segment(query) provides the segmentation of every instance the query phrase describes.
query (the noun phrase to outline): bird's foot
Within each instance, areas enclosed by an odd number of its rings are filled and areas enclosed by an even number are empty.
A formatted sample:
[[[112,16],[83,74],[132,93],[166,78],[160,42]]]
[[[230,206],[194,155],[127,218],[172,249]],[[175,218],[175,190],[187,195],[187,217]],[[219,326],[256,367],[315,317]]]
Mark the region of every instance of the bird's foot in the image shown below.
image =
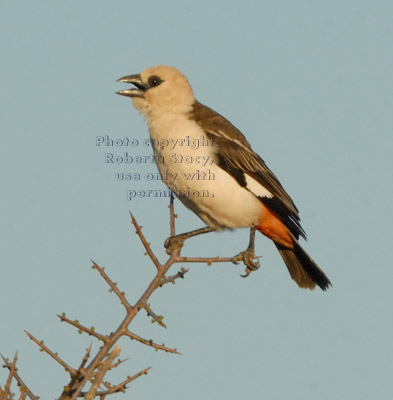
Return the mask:
[[[166,248],[166,253],[170,255],[175,251],[181,249],[184,245],[185,238],[184,235],[178,235],[176,236],[171,236],[166,239],[164,243],[164,247]]]
[[[254,253],[254,249],[253,248],[249,248],[242,252],[232,258],[232,263],[237,264],[241,261],[246,265],[245,274],[241,275],[242,278],[248,277],[250,273],[257,270],[260,266],[259,257],[256,257]]]

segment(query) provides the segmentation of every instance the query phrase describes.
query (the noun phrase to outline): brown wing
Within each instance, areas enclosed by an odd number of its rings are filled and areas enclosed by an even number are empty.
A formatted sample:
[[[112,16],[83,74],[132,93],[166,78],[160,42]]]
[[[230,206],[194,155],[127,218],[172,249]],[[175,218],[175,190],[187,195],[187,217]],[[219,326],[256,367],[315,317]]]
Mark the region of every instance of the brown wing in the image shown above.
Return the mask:
[[[300,224],[300,219],[298,215],[298,210],[292,200],[273,173],[267,166],[261,157],[253,151],[250,145],[244,136],[232,123],[216,112],[208,107],[196,101],[194,105],[192,113],[190,117],[195,120],[204,131],[209,139],[213,139],[215,146],[216,160],[216,164],[234,177],[240,185],[247,188],[247,175],[251,177],[271,193],[273,197],[258,196],[253,192],[264,204],[277,214],[282,221],[293,234],[298,238],[300,235],[306,238],[305,233]]]

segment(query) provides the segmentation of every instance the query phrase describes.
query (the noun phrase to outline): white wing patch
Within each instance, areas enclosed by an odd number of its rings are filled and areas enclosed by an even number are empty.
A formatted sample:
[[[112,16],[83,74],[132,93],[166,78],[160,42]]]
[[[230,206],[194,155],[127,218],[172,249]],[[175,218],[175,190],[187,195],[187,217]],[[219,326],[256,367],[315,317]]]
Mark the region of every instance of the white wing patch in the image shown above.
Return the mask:
[[[250,151],[251,150],[240,141],[234,138],[232,138],[228,136],[221,130],[220,131],[219,129],[218,134],[224,137],[229,140],[229,141],[234,142],[248,151]],[[211,130],[209,130],[209,132],[216,135],[217,137],[217,133]]]
[[[261,184],[253,178],[247,174],[245,174],[246,185],[247,189],[255,195],[255,196],[262,197],[272,198],[273,194],[269,191]]]

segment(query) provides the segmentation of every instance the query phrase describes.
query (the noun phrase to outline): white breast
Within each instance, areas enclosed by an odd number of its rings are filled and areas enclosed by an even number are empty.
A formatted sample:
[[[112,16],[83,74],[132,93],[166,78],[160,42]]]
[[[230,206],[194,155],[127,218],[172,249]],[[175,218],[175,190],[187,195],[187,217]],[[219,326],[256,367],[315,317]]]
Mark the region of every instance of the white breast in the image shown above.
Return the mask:
[[[149,126],[158,168],[164,182],[179,198],[184,204],[193,211],[207,224],[215,229],[248,227],[252,225],[258,224],[261,211],[261,202],[249,190],[242,188],[233,177],[215,164],[214,143],[210,142],[203,131],[194,121],[189,119],[183,114],[166,114],[150,119]]]

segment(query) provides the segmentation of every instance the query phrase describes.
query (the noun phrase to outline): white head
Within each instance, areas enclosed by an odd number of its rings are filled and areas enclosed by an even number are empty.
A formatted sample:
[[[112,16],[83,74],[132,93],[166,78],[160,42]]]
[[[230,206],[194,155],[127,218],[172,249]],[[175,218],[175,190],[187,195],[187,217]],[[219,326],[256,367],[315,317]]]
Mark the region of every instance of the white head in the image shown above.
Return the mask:
[[[167,113],[186,113],[190,111],[195,100],[192,89],[188,81],[184,75],[174,67],[166,66],[161,65],[149,68],[136,75],[132,75],[121,78],[117,81],[130,83],[137,87],[134,89],[128,89],[117,92],[117,94],[132,97],[134,107],[148,118],[154,114]]]

